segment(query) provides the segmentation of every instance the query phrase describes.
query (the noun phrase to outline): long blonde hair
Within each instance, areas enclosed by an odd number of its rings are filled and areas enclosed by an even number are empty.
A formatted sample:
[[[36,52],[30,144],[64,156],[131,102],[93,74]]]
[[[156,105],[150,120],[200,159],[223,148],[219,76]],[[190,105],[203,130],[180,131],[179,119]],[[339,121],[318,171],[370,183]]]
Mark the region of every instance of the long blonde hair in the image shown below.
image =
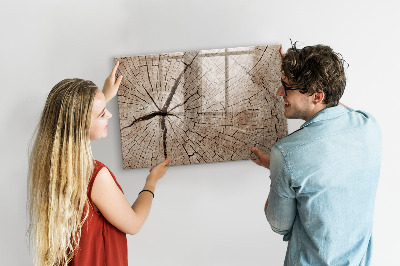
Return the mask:
[[[93,82],[79,79],[65,79],[54,86],[47,98],[36,133],[35,140],[30,154],[28,180],[28,205],[30,222],[28,231],[32,238],[34,249],[34,259],[35,265],[67,265],[74,255],[74,251],[79,244],[82,226],[87,217],[88,210],[87,189],[93,170],[93,164],[90,143],[90,128],[92,107],[97,88]]]

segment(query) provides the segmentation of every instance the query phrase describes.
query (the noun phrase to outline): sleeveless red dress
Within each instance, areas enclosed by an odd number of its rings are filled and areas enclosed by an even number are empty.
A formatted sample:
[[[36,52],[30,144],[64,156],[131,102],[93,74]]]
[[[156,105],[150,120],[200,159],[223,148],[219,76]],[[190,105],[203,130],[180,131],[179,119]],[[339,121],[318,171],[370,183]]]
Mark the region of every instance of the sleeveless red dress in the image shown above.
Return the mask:
[[[77,265],[84,266],[88,265],[93,266],[128,265],[127,242],[126,234],[122,232],[106,220],[101,213],[96,212],[91,196],[91,193],[94,181],[99,171],[105,166],[110,172],[115,182],[122,192],[123,192],[114,175],[105,165],[98,161],[94,160],[94,169],[92,177],[89,183],[87,193],[89,204],[89,211],[88,216],[81,230],[81,239],[78,247],[75,251],[75,255],[69,265],[73,266]]]

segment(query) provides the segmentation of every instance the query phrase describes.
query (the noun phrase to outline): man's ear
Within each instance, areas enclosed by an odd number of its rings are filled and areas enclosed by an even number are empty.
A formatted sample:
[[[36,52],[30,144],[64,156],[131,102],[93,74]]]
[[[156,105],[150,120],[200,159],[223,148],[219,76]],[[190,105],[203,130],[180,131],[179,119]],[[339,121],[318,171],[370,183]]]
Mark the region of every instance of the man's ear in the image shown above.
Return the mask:
[[[315,104],[322,103],[325,97],[324,93],[322,92],[318,92],[314,93],[312,97],[313,97],[313,103]]]

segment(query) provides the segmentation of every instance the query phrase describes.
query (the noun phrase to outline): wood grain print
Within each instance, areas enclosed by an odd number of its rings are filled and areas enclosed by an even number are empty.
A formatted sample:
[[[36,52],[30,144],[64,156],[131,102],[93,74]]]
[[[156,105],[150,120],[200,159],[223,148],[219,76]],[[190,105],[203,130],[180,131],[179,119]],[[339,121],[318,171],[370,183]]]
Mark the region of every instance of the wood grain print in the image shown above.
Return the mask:
[[[117,74],[124,76],[118,94],[118,100],[123,163],[124,168],[140,168],[153,166],[168,157],[172,158],[171,165],[203,163],[250,159],[251,154],[250,150],[254,145],[264,152],[269,152],[274,143],[287,135],[287,122],[283,115],[283,102],[276,94],[281,78],[281,66],[280,45],[260,46],[206,50],[115,58],[120,64]]]

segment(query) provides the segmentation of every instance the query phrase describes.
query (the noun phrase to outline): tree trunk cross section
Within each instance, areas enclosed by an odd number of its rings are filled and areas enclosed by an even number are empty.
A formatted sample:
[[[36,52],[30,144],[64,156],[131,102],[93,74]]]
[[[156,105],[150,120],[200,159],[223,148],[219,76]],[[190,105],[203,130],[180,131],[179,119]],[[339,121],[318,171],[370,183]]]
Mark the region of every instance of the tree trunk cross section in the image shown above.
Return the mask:
[[[261,151],[269,153],[274,143],[287,135],[287,122],[283,114],[284,110],[282,99],[275,94],[280,85],[281,73],[280,45],[232,48],[115,58],[120,64],[117,74],[124,77],[118,92],[118,100],[123,164],[124,168],[136,168],[151,167],[168,157],[172,158],[171,165],[189,164],[238,160],[246,160],[251,158],[250,148],[256,145]]]

